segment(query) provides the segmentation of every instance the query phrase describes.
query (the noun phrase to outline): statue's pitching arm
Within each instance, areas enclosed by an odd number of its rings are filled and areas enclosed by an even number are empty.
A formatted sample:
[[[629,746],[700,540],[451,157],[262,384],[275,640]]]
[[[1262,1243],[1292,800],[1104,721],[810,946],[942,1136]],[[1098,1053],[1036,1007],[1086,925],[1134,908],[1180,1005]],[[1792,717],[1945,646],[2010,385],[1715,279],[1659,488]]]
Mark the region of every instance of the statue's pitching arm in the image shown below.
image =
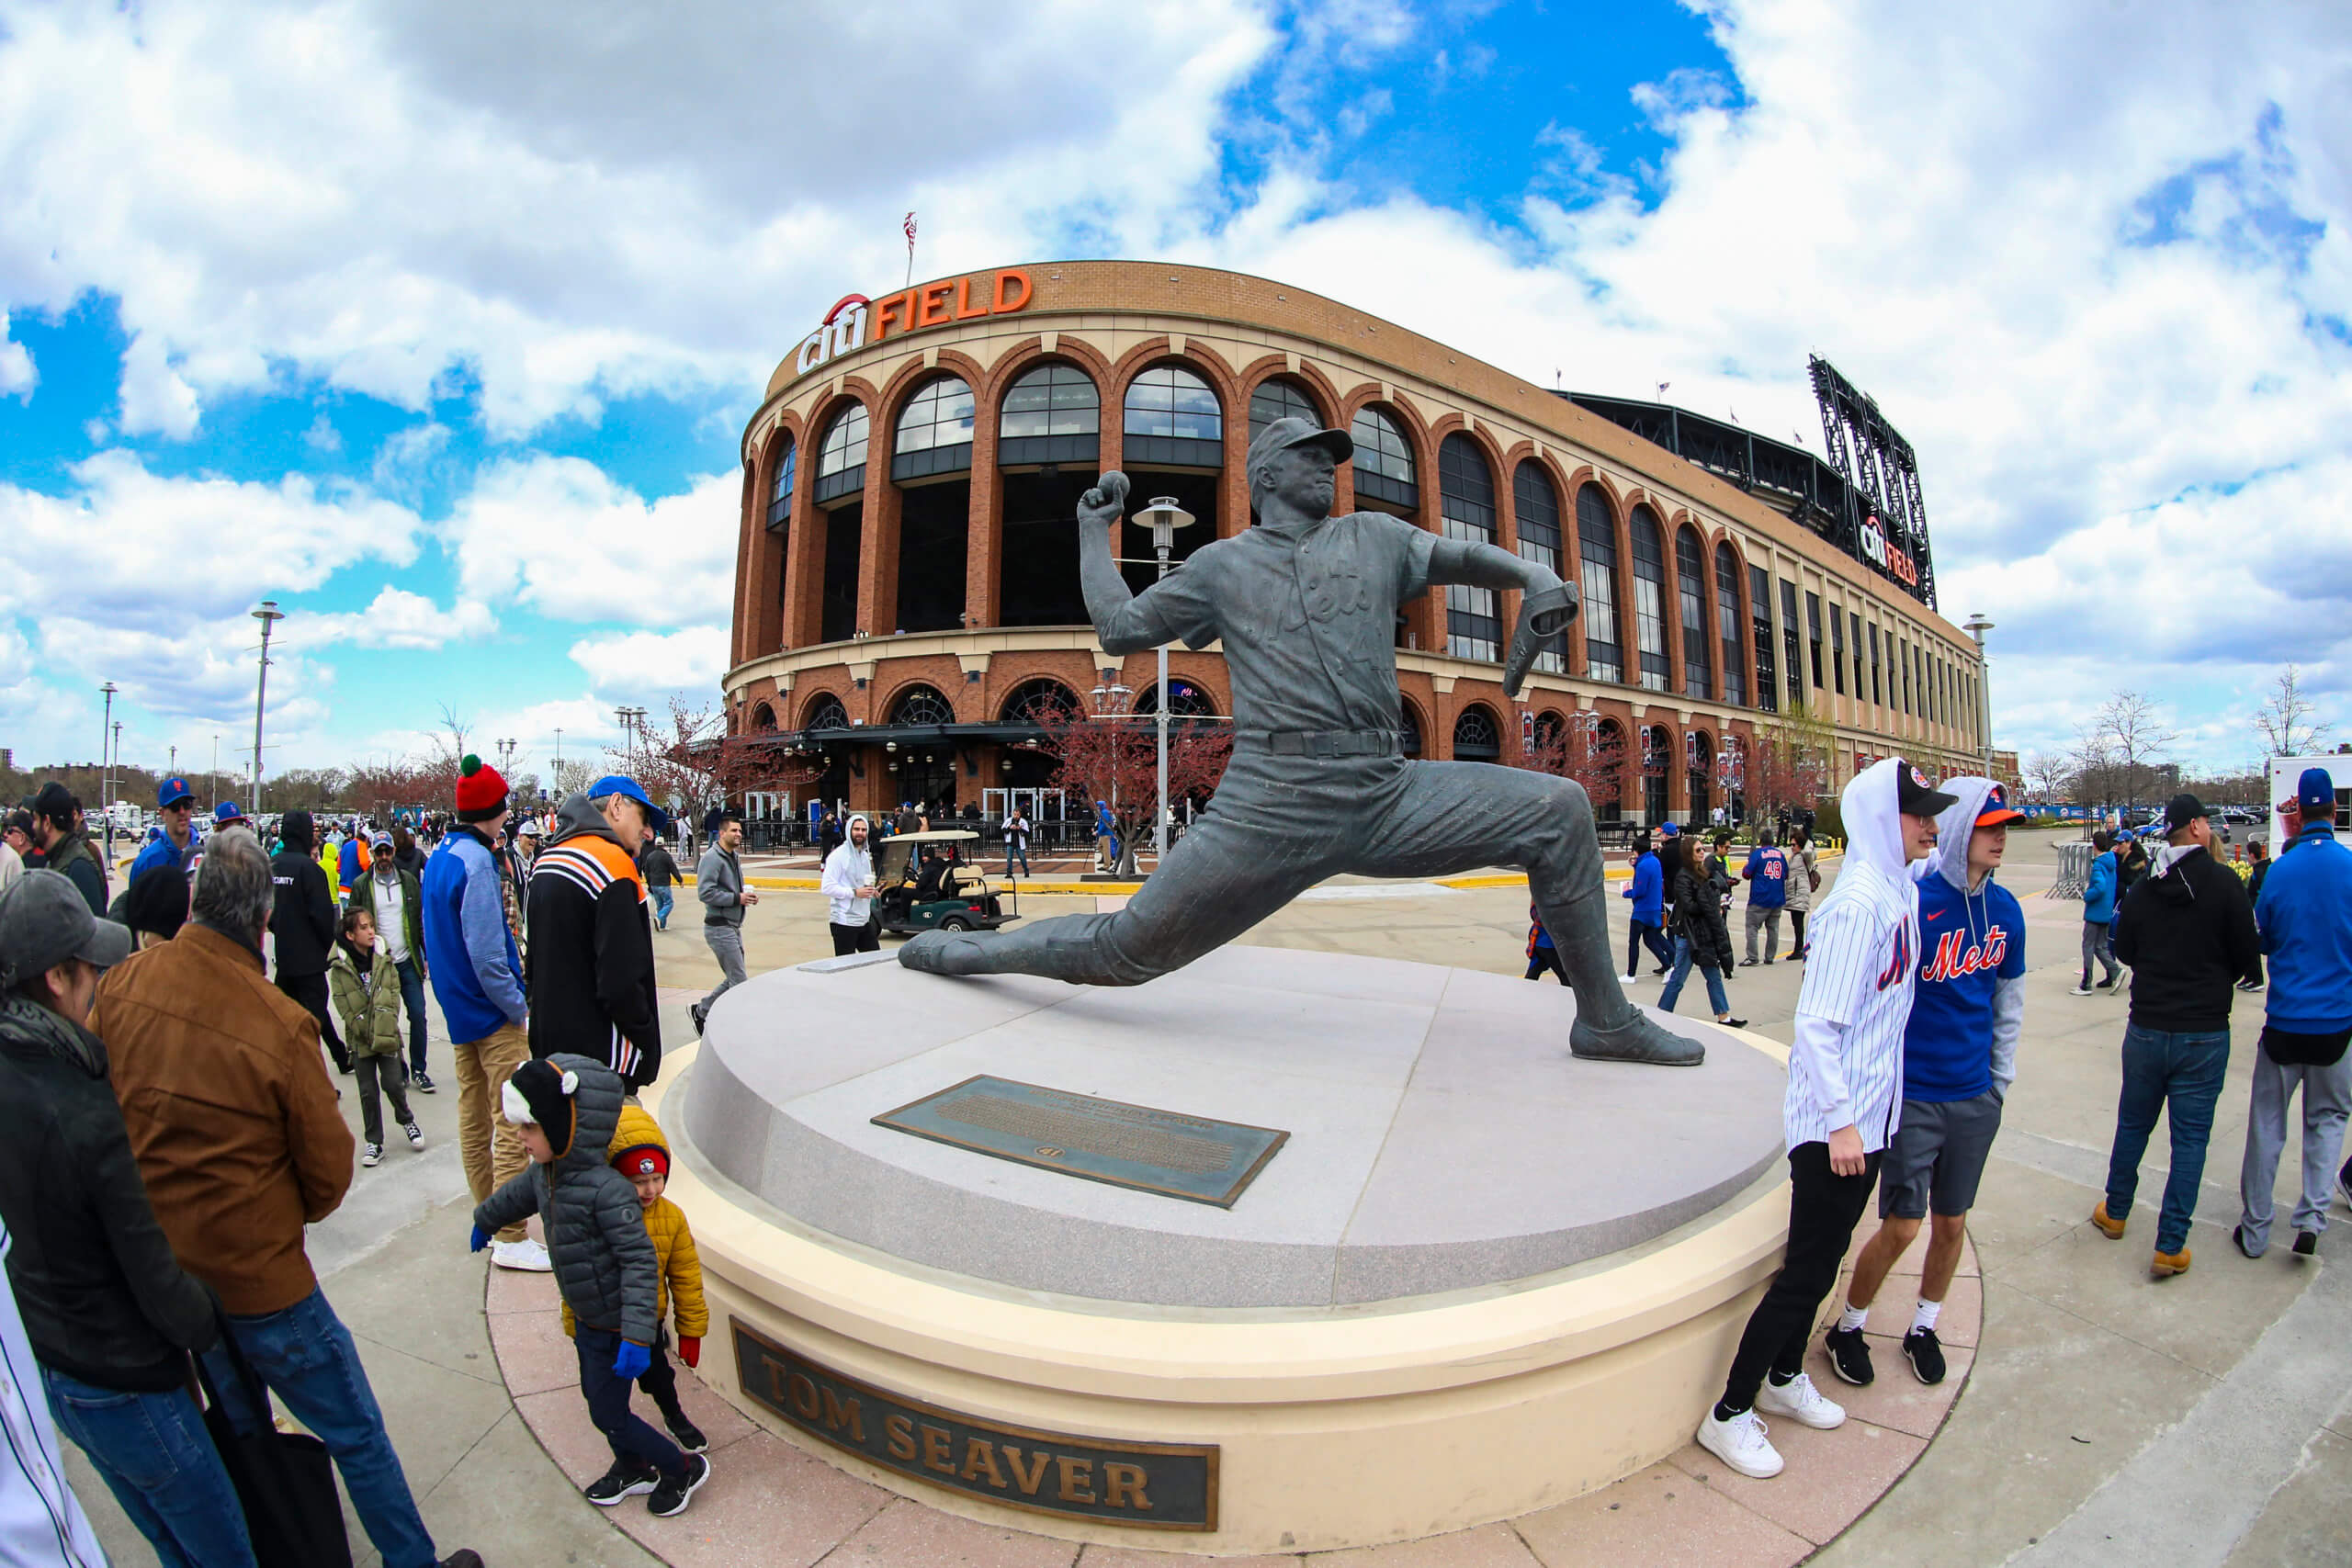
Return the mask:
[[[1537,655],[1550,647],[1565,652],[1565,635],[1579,612],[1578,592],[1548,569],[1491,545],[1458,539],[1440,539],[1432,550],[1430,572],[1431,584],[1453,583],[1523,592],[1520,615],[1508,649],[1503,683],[1506,696],[1516,697]]]
[[[1088,612],[1104,652],[1117,654],[1146,650],[1173,639],[1152,612],[1152,592],[1132,595],[1119,569],[1111,539],[1112,529],[1123,519],[1130,483],[1123,471],[1112,470],[1102,475],[1097,485],[1082,494],[1078,507],[1081,585]]]

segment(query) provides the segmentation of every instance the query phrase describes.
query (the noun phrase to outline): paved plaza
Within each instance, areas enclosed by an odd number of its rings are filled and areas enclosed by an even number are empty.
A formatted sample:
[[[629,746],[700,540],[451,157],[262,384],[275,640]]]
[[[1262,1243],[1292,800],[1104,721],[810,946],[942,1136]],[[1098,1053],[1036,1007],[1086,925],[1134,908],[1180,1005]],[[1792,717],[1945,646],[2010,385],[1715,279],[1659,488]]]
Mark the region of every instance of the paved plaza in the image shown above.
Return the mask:
[[[2153,1282],[2144,1235],[2109,1244],[2086,1221],[2104,1178],[2124,1001],[2072,996],[2079,907],[2039,897],[2055,874],[2056,847],[2041,834],[2014,833],[2007,882],[2025,902],[2030,998],[2018,1079],[1971,1229],[1982,1276],[1982,1325],[1963,1389],[1920,1458],[1873,1506],[1876,1482],[1792,1442],[1788,1473],[1763,1484],[1653,1466],[1623,1506],[1592,1517],[1564,1508],[1376,1554],[1392,1564],[1635,1563],[1643,1538],[1701,1541],[1727,1500],[1769,1517],[1862,1515],[1814,1560],[1833,1564],[2115,1563],[2143,1557],[2170,1565],[2343,1564],[2352,1551],[2352,1235],[2340,1207],[2316,1262],[2296,1262],[2282,1246],[2249,1263],[2229,1243],[2260,997],[2239,998],[2231,1080],[2219,1106],[2188,1274]],[[803,1494],[694,1509],[650,1552],[587,1503],[531,1429],[492,1350],[482,1258],[467,1254],[468,1213],[454,1141],[454,1091],[413,1100],[432,1144],[359,1173],[343,1210],[311,1234],[324,1289],[356,1337],[424,1511],[444,1550],[472,1544],[492,1566],[677,1562],[1071,1564],[1079,1547],[952,1519],[797,1456],[788,1469]],[[1317,889],[1244,938],[1246,942],[1515,973],[1523,965],[1525,889],[1351,884]],[[823,903],[814,892],[778,889],[752,911],[744,931],[752,973],[831,954]],[[687,901],[656,939],[669,1034],[691,1038],[685,1006],[718,978]],[[1787,1042],[1801,965],[1737,970],[1732,1005],[1758,1033]],[[74,1481],[118,1564],[156,1561],[74,1451]],[[1039,897],[1023,903],[1031,917],[1092,908],[1091,896]],[[1910,1382],[1899,1358],[1881,1353],[1879,1397]],[[568,1373],[522,1398],[577,1406]],[[2163,1179],[2161,1134],[2141,1180],[2149,1211]],[[1087,1549],[1089,1568],[1134,1562],[1135,1553]],[[522,1283],[501,1280],[491,1304],[513,1306]],[[1749,1561],[1728,1549],[1689,1561]],[[1811,1537],[1770,1559],[1793,1562]]]

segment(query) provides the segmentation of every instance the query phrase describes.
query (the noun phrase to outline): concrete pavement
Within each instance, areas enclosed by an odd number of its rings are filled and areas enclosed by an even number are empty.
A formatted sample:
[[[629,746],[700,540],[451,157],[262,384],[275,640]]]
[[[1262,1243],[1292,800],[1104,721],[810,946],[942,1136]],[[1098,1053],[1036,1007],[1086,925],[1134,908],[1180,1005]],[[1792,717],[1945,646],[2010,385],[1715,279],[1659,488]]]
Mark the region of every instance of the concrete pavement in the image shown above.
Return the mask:
[[[2352,1235],[2340,1205],[2315,1262],[2297,1262],[2281,1247],[2250,1263],[2229,1244],[2260,996],[2239,998],[2233,1069],[2217,1112],[2189,1274],[2158,1283],[2146,1275],[2154,1198],[2164,1181],[2165,1137],[2152,1143],[2131,1235],[2109,1244],[2086,1223],[2104,1179],[2125,1001],[2070,996],[2079,907],[2040,899],[2057,864],[2050,840],[2018,833],[2006,878],[2028,908],[2029,1008],[2018,1079],[1971,1228],[1985,1279],[1983,1332],[1969,1385],[1922,1460],[1817,1562],[1840,1564],[2110,1563],[2144,1556],[2171,1565],[2352,1562]],[[454,1159],[454,1087],[414,1101],[434,1146],[420,1156],[396,1145],[378,1170],[358,1172],[345,1207],[311,1235],[327,1292],[354,1331],[424,1512],[445,1551],[470,1543],[492,1564],[651,1564],[573,1489],[520,1424],[489,1353],[480,1259],[466,1255],[467,1212]],[[1519,972],[1527,902],[1518,889],[1403,890],[1303,898],[1243,940]],[[775,892],[752,913],[746,944],[753,972],[830,953],[822,903],[813,893]],[[1786,1041],[1803,966],[1785,964],[1736,971],[1733,1007],[1761,1032]],[[686,902],[656,942],[664,986],[690,996],[719,978]],[[68,1454],[74,1483],[119,1564],[154,1562],[77,1454]],[[1479,1530],[1431,1545],[1430,1562],[1476,1561],[1498,1538]],[[1555,1543],[1516,1538],[1501,1560],[1560,1562]],[[1091,897],[1039,897],[1023,905],[1032,917],[1095,908]],[[682,998],[665,1007],[665,1031],[689,1031]],[[867,1561],[933,1562],[911,1537],[906,1552]],[[1612,900],[1612,930],[1623,941],[1623,901]],[[1908,1375],[1884,1357],[1881,1377]],[[1694,981],[1683,1009],[1704,1005]]]

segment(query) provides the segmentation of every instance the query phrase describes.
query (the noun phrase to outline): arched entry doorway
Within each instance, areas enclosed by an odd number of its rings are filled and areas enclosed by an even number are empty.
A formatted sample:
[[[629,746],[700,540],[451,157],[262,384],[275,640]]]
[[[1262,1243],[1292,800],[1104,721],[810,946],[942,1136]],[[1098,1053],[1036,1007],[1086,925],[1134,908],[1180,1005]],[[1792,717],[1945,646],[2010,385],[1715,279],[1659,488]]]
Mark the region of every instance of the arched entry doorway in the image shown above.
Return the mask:
[[[1641,764],[1643,784],[1644,822],[1645,826],[1657,827],[1668,819],[1668,770],[1674,753],[1675,744],[1671,732],[1663,727],[1645,727],[1642,731],[1643,741]]]
[[[1704,730],[1691,730],[1686,738],[1687,776],[1690,816],[1693,822],[1711,822],[1713,800],[1712,786],[1714,769],[1714,750],[1712,739]]]

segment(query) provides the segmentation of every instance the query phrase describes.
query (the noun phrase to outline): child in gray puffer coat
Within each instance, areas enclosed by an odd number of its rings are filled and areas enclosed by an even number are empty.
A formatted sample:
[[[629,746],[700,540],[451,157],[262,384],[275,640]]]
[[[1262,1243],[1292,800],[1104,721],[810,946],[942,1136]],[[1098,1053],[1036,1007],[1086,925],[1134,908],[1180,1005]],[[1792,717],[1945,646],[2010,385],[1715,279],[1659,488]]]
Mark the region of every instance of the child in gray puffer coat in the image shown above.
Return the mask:
[[[514,1125],[534,1163],[476,1207],[472,1247],[479,1252],[496,1231],[538,1213],[558,1287],[577,1321],[574,1339],[583,1394],[594,1424],[612,1447],[613,1467],[585,1490],[590,1501],[608,1507],[639,1493],[650,1493],[648,1510],[663,1517],[681,1513],[711,1471],[706,1455],[686,1453],[628,1409],[633,1382],[648,1369],[657,1331],[658,1258],[632,1185],[606,1158],[624,1100],[621,1077],[591,1057],[561,1052],[518,1066],[502,1093],[504,1117]]]

